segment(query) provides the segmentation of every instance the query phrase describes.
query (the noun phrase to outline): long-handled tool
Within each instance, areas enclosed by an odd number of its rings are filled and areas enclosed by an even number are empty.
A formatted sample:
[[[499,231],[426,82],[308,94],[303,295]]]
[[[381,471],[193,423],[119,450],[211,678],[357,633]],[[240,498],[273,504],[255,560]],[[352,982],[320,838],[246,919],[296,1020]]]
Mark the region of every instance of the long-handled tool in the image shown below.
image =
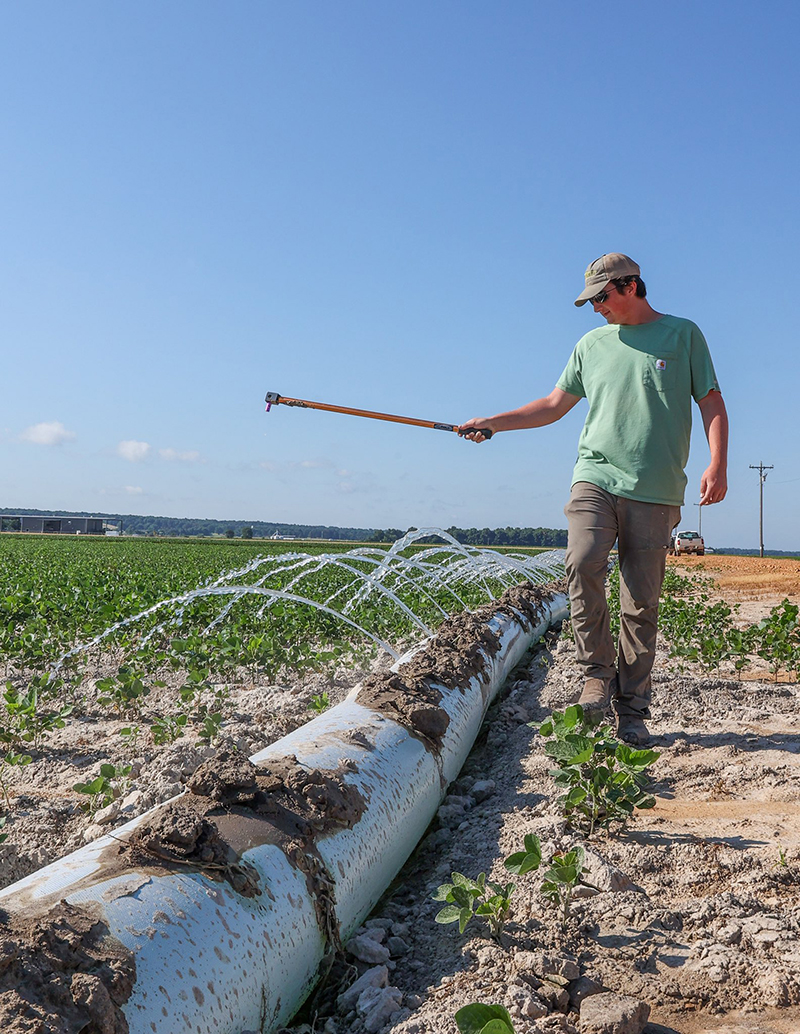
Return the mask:
[[[286,397],[273,392],[268,392],[265,397],[267,413],[273,405],[281,404],[291,406],[339,413],[441,430],[454,432],[458,434],[462,434],[459,425],[449,424],[352,408]],[[488,441],[492,436],[493,432],[488,428],[479,430]]]

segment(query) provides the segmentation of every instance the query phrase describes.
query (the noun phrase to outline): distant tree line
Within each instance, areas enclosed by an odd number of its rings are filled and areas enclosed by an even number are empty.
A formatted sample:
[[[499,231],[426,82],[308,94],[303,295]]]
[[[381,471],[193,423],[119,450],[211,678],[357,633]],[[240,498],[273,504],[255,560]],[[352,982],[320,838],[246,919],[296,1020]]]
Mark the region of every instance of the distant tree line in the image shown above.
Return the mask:
[[[184,537],[199,536],[208,537],[217,536],[251,538],[268,538],[276,534],[288,538],[321,539],[353,541],[367,541],[372,534],[372,529],[351,528],[252,521],[222,521],[209,519],[175,518],[130,515],[122,517],[124,534],[131,534]]]
[[[459,542],[466,545],[485,546],[522,546],[545,547],[565,547],[567,542],[567,530],[546,528],[526,528],[508,527],[495,529],[485,528],[480,529],[474,528],[463,529],[455,527],[450,527],[445,530]],[[398,529],[390,528],[375,531],[368,541],[375,542],[392,542],[406,534]],[[438,536],[428,536],[417,541],[431,543],[444,541]],[[417,530],[411,527],[409,531]]]
[[[123,534],[182,537],[268,538],[276,534],[289,538],[320,539],[383,543],[396,541],[406,533],[396,528],[381,529],[292,524],[252,521],[223,521],[211,519],[180,518],[118,514],[0,508],[0,514],[25,514],[41,516],[64,516],[99,517],[113,524],[121,524]],[[465,545],[562,547],[566,545],[566,530],[545,528],[465,528],[449,527],[446,532]],[[435,536],[428,536],[423,542],[443,541]],[[5,523],[6,530],[13,530]]]
[[[759,547],[744,548],[730,547],[715,548],[714,553],[719,554],[750,556],[759,556]],[[798,551],[776,550],[764,549],[765,556],[783,557],[798,558]]]
[[[73,516],[101,518],[113,524],[121,523],[124,534],[183,537],[187,536],[264,537],[268,538],[275,534],[291,538],[323,539],[367,542],[375,530],[371,528],[354,528],[252,521],[225,521],[210,519],[180,518],[126,514],[91,513],[62,510],[44,510],[17,508],[0,508],[0,514],[22,514],[38,516]],[[229,531],[233,532],[233,536],[227,536]]]
[[[61,510],[46,510],[18,507],[0,507],[0,526],[4,532],[18,530],[19,522],[8,519],[6,515],[97,517],[121,526],[124,534],[184,537],[200,536],[205,537],[223,536],[229,538],[268,538],[275,534],[289,538],[323,539],[364,542],[394,542],[406,533],[394,528],[379,530],[368,528],[357,528],[250,521],[224,521],[209,519],[178,518]],[[566,547],[567,530],[544,528],[475,528],[463,529],[451,527],[445,530],[458,541],[468,545]],[[717,547],[714,552],[722,554],[756,555],[759,548]],[[797,551],[766,549],[765,555],[797,557]],[[436,542],[436,537],[429,537],[422,542]]]

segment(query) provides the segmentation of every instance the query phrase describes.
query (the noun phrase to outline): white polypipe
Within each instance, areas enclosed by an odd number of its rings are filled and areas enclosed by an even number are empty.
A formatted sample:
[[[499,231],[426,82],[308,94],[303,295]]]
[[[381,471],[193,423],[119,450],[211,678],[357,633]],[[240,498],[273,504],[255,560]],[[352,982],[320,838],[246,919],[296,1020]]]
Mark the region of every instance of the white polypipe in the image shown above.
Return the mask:
[[[313,987],[326,947],[305,878],[275,845],[258,844],[241,855],[259,872],[262,894],[244,899],[226,883],[214,881],[195,869],[158,875],[133,870],[104,881],[101,872],[104,854],[153,814],[148,812],[91,844],[0,891],[0,906],[13,912],[60,902],[91,907],[136,958],[136,978],[133,993],[124,1008],[131,1034],[172,1034],[178,1028],[204,1034],[240,1034],[244,1031],[271,1032],[288,1021]],[[357,686],[342,703],[251,757],[255,764],[293,754],[307,768],[338,769],[348,759],[356,770],[345,774],[345,781],[360,791],[368,806],[354,827],[318,838],[317,848],[335,883],[336,913],[344,941],[367,916],[420,840],[452,781],[462,768],[493,697],[530,646],[567,613],[564,594],[543,601],[542,617],[536,628],[500,613],[487,623],[499,636],[501,647],[482,675],[456,690],[442,688],[442,706],[450,720],[438,758],[396,721],[357,703]]]

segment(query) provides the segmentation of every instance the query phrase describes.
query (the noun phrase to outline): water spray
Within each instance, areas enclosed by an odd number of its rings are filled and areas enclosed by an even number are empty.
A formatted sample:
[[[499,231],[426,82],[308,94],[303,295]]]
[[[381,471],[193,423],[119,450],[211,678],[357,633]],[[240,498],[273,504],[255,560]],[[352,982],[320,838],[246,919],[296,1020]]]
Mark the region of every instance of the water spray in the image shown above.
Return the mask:
[[[267,413],[275,405],[281,404],[300,408],[313,409],[380,420],[453,432],[462,435],[461,426],[449,423],[444,423],[341,406],[287,397],[274,392],[267,392],[265,399]],[[490,439],[494,433],[489,429],[479,428],[480,432],[486,440]]]

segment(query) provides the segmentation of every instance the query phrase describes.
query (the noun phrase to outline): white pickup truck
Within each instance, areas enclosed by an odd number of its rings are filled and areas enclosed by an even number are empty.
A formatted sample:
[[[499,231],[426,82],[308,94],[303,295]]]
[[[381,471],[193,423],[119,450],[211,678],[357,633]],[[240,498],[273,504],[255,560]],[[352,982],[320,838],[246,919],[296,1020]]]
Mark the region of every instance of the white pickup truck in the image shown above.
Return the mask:
[[[692,531],[680,531],[672,537],[669,552],[672,555],[681,555],[693,553],[700,556],[705,554],[704,540],[698,532]]]

